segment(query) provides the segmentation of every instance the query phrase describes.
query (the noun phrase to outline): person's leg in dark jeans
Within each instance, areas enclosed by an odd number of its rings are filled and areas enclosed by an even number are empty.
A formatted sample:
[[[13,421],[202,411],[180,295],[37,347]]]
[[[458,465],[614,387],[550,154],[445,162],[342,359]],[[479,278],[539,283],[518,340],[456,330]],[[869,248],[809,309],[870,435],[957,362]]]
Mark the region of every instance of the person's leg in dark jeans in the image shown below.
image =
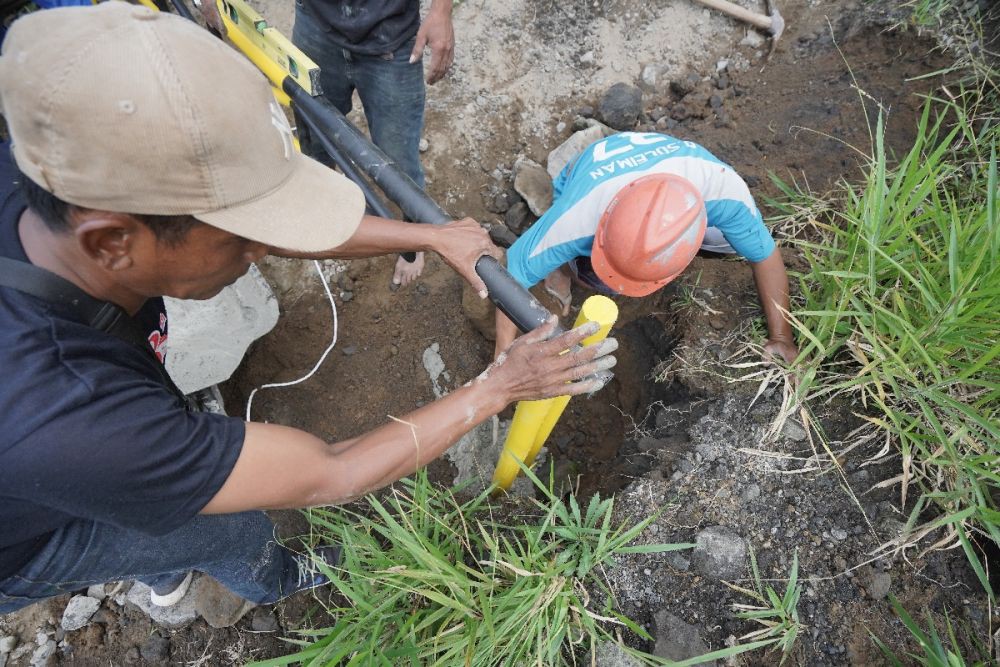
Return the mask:
[[[90,521],[76,521],[58,530],[39,554],[16,574],[0,582],[0,614],[9,613],[40,600],[110,581],[137,579],[151,585],[184,572],[195,570],[211,576],[237,595],[257,604],[271,603],[296,592],[328,581],[316,573],[308,556],[298,556],[275,541],[273,522],[262,512],[245,512],[235,514],[199,515],[180,528],[166,535],[155,536]]]
[[[297,2],[292,42],[320,66],[320,83],[324,96],[344,114],[351,112],[353,91],[357,89],[362,102],[373,143],[381,149],[421,188],[426,184],[419,157],[419,144],[423,125],[425,94],[422,62],[408,63],[415,39],[411,39],[389,56],[369,56],[354,54],[333,43],[323,25]],[[394,284],[407,284],[420,275],[424,262],[423,253],[418,253],[415,262],[407,262],[401,257],[397,263],[393,278]],[[303,152],[331,167],[332,163],[319,145],[308,136],[308,130],[299,122],[299,136]]]

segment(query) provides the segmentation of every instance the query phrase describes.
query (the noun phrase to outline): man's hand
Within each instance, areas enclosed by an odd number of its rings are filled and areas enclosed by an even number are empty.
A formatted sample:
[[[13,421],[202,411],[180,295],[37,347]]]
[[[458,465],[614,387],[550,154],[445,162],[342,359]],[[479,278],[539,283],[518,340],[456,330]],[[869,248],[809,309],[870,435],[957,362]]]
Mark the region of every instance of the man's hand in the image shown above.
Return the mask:
[[[781,358],[789,365],[793,364],[799,354],[799,351],[794,343],[788,341],[782,340],[769,339],[764,346],[765,355],[774,358]]]
[[[451,19],[451,8],[452,0],[435,0],[427,16],[421,25],[416,36],[416,41],[410,59],[411,64],[419,61],[426,46],[430,47],[432,55],[430,66],[426,80],[428,84],[432,85],[443,78],[449,70],[453,62],[454,54],[454,32]]]
[[[202,0],[200,6],[202,17],[208,27],[214,30],[224,37],[227,35],[227,30],[223,20],[219,13],[215,0]]]
[[[444,261],[472,285],[482,299],[487,297],[487,288],[475,270],[475,265],[482,256],[489,255],[499,260],[502,258],[502,252],[491,241],[487,232],[473,219],[467,218],[433,228],[434,240],[431,249],[439,254]]]
[[[537,400],[559,396],[596,392],[604,383],[591,375],[612,368],[616,363],[616,358],[610,354],[618,348],[617,340],[611,337],[597,344],[573,350],[585,337],[595,334],[599,327],[597,323],[592,322],[550,339],[559,319],[553,316],[546,324],[517,339],[477,381],[496,381],[509,402],[524,400]]]

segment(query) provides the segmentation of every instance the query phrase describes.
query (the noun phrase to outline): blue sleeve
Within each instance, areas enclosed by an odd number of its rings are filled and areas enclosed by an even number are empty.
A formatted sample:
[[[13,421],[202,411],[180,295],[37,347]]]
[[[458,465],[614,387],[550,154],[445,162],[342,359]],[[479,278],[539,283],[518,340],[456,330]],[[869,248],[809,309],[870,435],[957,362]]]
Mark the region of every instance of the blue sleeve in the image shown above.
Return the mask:
[[[753,264],[762,261],[771,255],[776,247],[773,238],[763,222],[761,214],[755,207],[751,210],[742,202],[729,199],[723,199],[706,202],[706,211],[709,225],[717,227],[735,251]]]

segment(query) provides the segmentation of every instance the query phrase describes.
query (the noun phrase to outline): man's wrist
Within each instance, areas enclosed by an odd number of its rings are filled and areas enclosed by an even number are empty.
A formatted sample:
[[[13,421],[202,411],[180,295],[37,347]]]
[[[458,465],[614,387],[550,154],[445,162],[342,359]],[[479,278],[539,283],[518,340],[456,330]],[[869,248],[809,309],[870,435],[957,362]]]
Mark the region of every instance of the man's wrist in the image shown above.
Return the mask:
[[[435,14],[443,17],[450,18],[452,14],[453,0],[433,0],[428,11],[428,17]]]

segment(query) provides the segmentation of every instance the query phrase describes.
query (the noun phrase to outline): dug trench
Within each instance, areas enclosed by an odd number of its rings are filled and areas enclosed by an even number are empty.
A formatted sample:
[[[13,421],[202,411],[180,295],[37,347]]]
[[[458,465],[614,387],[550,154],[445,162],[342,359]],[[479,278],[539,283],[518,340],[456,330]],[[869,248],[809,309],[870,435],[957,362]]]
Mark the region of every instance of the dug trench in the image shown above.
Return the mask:
[[[898,651],[913,647],[885,597],[894,592],[913,611],[947,612],[985,638],[992,619],[980,588],[959,551],[907,552],[907,559],[872,555],[878,545],[898,534],[908,508],[899,506],[898,486],[876,489],[875,485],[898,474],[899,458],[867,464],[879,444],[863,443],[842,462],[842,473],[830,468],[801,471],[813,455],[808,439],[792,424],[776,438],[764,438],[780,402],[780,387],[768,387],[755,402],[756,383],[731,383],[729,363],[748,341],[761,341],[761,319],[750,270],[743,262],[698,256],[684,275],[657,295],[641,300],[618,300],[622,315],[614,330],[621,343],[615,382],[590,399],[574,399],[550,438],[546,462],[581,495],[618,493],[618,521],[640,520],[663,511],[641,540],[650,542],[695,542],[707,530],[716,536],[717,552],[735,554],[737,568],[725,570],[725,559],[688,554],[630,556],[609,572],[609,585],[620,607],[655,638],[625,634],[630,645],[674,656],[681,638],[691,639],[691,647],[717,649],[752,630],[748,622],[734,620],[732,604],[748,601],[721,582],[747,584],[748,547],[753,547],[764,578],[786,579],[795,553],[806,585],[799,610],[806,629],[796,649],[798,664],[880,664],[868,630]],[[848,2],[825,3],[830,9],[818,13],[814,1],[788,1],[781,6],[790,27],[769,60],[762,45],[737,46],[739,38],[707,48],[651,86],[639,79],[642,63],[655,62],[657,53],[636,54],[618,80],[643,85],[637,127],[695,140],[735,167],[746,178],[766,217],[773,214],[771,173],[822,192],[839,179],[857,177],[858,152],[870,145],[869,123],[880,108],[887,114],[887,145],[899,153],[911,145],[922,94],[941,82],[936,78],[914,79],[950,62],[934,51],[934,42],[888,28],[878,14]],[[446,370],[437,380],[439,389],[449,390],[476,376],[491,361],[493,345],[470,318],[462,298],[462,281],[433,255],[417,284],[393,291],[389,285],[393,258],[341,262],[329,267],[338,312],[338,341],[327,361],[308,382],[258,392],[253,403],[253,419],[298,427],[331,441],[350,438],[436,398],[423,353],[435,346]],[[453,77],[428,103],[426,157],[430,194],[454,215],[502,226],[508,211],[496,207],[497,195],[509,191],[512,165],[520,155],[544,164],[548,152],[588,122],[611,80],[600,85],[588,81],[596,65],[585,65],[563,76],[581,77],[579,90],[543,107],[517,98],[495,108],[489,95],[503,91],[477,86],[471,75]],[[111,595],[89,625],[72,633],[57,629],[66,599],[57,599],[4,619],[0,629],[19,638],[23,650],[9,664],[30,664],[35,642],[60,642],[49,664],[243,664],[292,650],[278,639],[309,623],[311,603],[300,595],[272,609],[256,609],[233,628],[211,629],[201,619],[177,630],[153,626],[148,617]],[[225,390],[229,414],[242,414],[252,388],[305,375],[329,343],[334,330],[330,307],[309,264],[273,261],[261,268],[272,279],[283,313],[275,330],[257,342]],[[493,43],[540,50],[538,63],[566,46],[552,39],[552,30],[582,39],[597,16],[548,12],[544,1],[533,12],[520,12],[518,3],[457,4],[458,38],[486,34],[485,49]],[[816,407],[833,446],[851,445],[858,407],[841,403]],[[666,2],[605,2],[603,19],[674,9]],[[283,534],[291,537],[306,530],[300,515],[294,512],[274,512]],[[433,478],[448,484],[456,472],[446,459],[431,464]],[[491,13],[515,4],[516,22],[492,20]],[[263,3],[265,16],[290,11],[285,3]],[[777,664],[776,655],[756,655],[747,664]],[[802,260],[786,247],[785,262],[794,270]],[[746,34],[734,23],[723,23],[725,30]],[[485,64],[504,63],[503,53]]]

